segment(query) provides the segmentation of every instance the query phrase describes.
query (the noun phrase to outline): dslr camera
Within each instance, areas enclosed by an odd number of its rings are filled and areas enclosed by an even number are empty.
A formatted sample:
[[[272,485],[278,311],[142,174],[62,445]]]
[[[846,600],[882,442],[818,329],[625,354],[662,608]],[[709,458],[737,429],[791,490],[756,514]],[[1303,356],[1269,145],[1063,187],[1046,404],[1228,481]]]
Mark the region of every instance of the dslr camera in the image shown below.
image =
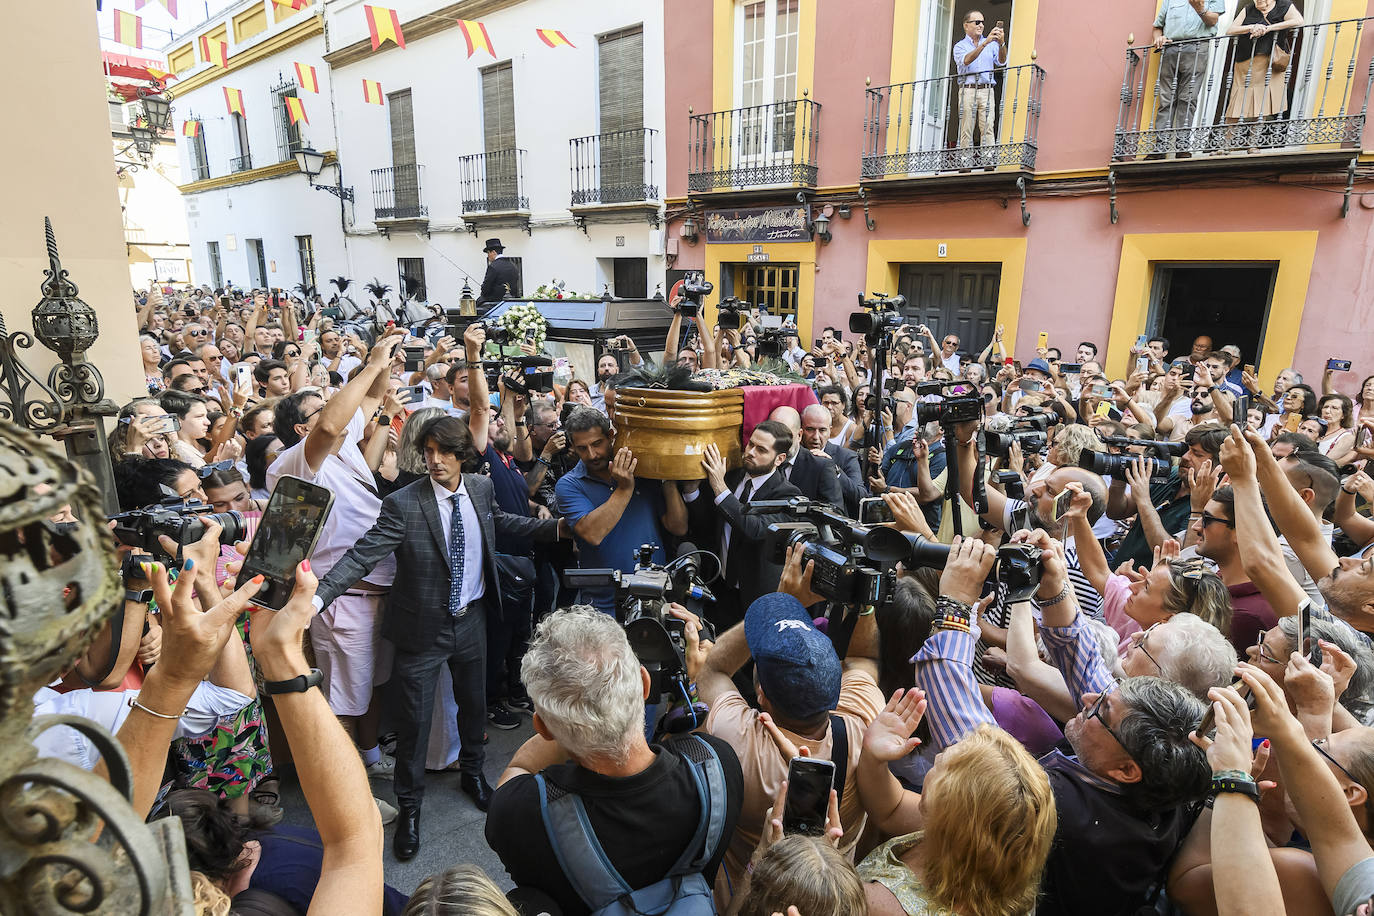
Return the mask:
[[[1126,450],[1130,455],[1141,454],[1150,454],[1166,460],[1172,457],[1180,457],[1187,452],[1188,445],[1184,442],[1157,440],[1136,439],[1129,437],[1107,436],[1099,436],[1100,440],[1110,448],[1118,448]],[[1139,452],[1132,451],[1136,449],[1143,449]]]
[[[501,322],[493,320],[485,320],[479,323],[486,334],[486,342],[503,346],[511,344],[513,340],[511,334]]]
[[[870,345],[875,345],[880,341],[884,334],[901,326],[905,322],[900,310],[907,305],[906,297],[899,295],[890,297],[885,293],[873,293],[872,298],[865,299],[861,292],[858,296],[860,310],[849,315],[849,331],[864,335]]]
[[[164,492],[170,494],[157,504],[110,516],[110,520],[115,522],[114,535],[120,543],[165,561],[180,559],[181,548],[195,543],[203,537],[209,523],[218,523],[222,528],[219,538],[221,544],[231,546],[245,537],[244,519],[239,512],[214,513],[209,505],[198,500],[184,500],[164,486]],[[178,545],[177,555],[173,556],[164,549],[159,540],[163,534]]]
[[[694,318],[699,315],[703,298],[714,290],[713,284],[705,279],[703,274],[699,272],[691,272],[684,278],[681,293],[684,301],[678,306],[677,310],[684,318]]]
[[[1134,464],[1138,456],[1131,454],[1113,454],[1084,450],[1079,457],[1078,466],[1101,476],[1110,476],[1114,479],[1125,479],[1128,468]],[[1150,467],[1150,482],[1165,482],[1170,478],[1172,471],[1172,462],[1170,458],[1145,457]]]

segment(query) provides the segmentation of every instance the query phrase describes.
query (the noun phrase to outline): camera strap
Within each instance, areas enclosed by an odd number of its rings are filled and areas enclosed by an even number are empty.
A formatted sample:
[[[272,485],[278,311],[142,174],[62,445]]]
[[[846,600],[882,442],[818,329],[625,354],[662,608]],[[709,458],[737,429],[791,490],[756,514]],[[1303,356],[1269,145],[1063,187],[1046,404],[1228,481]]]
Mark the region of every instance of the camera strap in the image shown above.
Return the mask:
[[[837,804],[842,803],[846,781],[849,758],[849,750],[847,724],[842,716],[831,713],[830,722],[832,743],[831,758],[832,762],[835,766],[834,785],[837,796]]]

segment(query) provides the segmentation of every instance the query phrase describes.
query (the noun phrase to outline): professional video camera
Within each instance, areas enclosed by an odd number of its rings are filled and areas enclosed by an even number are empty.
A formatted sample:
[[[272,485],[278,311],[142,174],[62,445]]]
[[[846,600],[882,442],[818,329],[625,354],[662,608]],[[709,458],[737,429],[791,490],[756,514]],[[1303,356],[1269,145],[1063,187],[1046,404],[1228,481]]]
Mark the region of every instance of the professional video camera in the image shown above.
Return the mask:
[[[245,537],[244,518],[238,511],[215,513],[209,505],[198,500],[184,500],[164,485],[163,492],[167,495],[160,503],[111,516],[110,520],[115,522],[114,535],[120,543],[166,561],[180,559],[180,549],[201,540],[209,523],[218,523],[222,529],[219,538],[221,544],[231,546]],[[159,540],[159,535],[165,535],[178,545],[177,555],[173,556],[164,549]]]
[[[1038,454],[1048,446],[1048,436],[1043,430],[1022,428],[1018,421],[1010,432],[1001,433],[984,430],[981,434],[980,452],[991,457],[1008,458],[1013,443],[1019,443],[1023,455]]]
[[[1180,457],[1187,452],[1188,445],[1184,442],[1178,441],[1150,440],[1116,436],[1099,436],[1100,440],[1107,446],[1129,450],[1143,449],[1139,452],[1132,452],[1132,454],[1153,454],[1161,458]]]
[[[890,603],[895,586],[895,565],[944,569],[951,547],[885,526],[866,527],[823,504],[799,496],[786,500],[757,500],[748,505],[749,512],[786,513],[797,521],[770,524],[764,539],[773,563],[784,564],[789,546],[802,545],[801,563],[814,562],[811,587],[816,594],[843,604],[880,606]],[[1023,544],[1006,544],[999,549],[993,578],[1007,587],[1009,601],[1021,600],[1035,593],[1042,575],[1039,550]]]
[[[736,297],[731,296],[722,300],[719,306],[717,322],[722,330],[740,330],[747,315],[751,308],[750,304]]]
[[[678,603],[701,618],[703,640],[714,640],[714,631],[702,616],[703,602],[716,600],[706,585],[719,575],[720,562],[714,555],[697,549],[692,543],[685,542],[680,545],[677,558],[663,566],[652,564],[655,545],[642,545],[638,550],[635,570],[629,574],[616,569],[568,569],[562,578],[567,587],[576,589],[615,587],[617,614],[633,651],[651,676],[651,696],[671,695],[676,698],[689,698],[686,663],[685,621],[668,614],[668,605]],[[698,559],[708,555],[716,564],[716,572],[708,579],[702,580]]]
[[[713,284],[705,279],[703,274],[699,272],[693,272],[684,277],[681,293],[684,301],[676,309],[686,318],[695,318],[699,313],[704,296],[709,295],[713,290]]]
[[[885,293],[873,293],[871,299],[865,299],[860,292],[858,300],[861,311],[853,313],[849,316],[849,330],[853,333],[863,334],[871,346],[881,339],[885,332],[898,328],[906,322],[900,311],[907,305],[907,299],[901,295],[890,297]]]
[[[921,402],[916,405],[916,420],[922,425],[933,422],[946,426],[966,422],[977,422],[982,419],[984,403],[980,394],[968,391],[967,383],[960,381],[933,381],[917,384],[917,396],[938,395],[942,400],[931,402]]]
[[[488,385],[489,391],[496,391],[503,377],[507,389],[511,390],[523,395],[528,395],[532,392],[548,392],[553,390],[553,372],[550,368],[553,364],[553,359],[545,356],[523,356],[519,357],[505,357],[482,361],[483,369]],[[516,375],[505,375],[504,370],[513,367],[518,370]]]
[[[1114,479],[1125,479],[1127,470],[1136,460],[1138,456],[1130,454],[1113,454],[1084,450],[1079,457],[1078,466],[1089,470],[1101,476],[1110,476]],[[1150,467],[1150,481],[1155,482],[1164,482],[1170,478],[1172,469],[1171,459],[1144,456]]]
[[[1011,470],[996,471],[995,479],[1008,497],[1020,500],[1025,500],[1024,481],[1020,474]]]

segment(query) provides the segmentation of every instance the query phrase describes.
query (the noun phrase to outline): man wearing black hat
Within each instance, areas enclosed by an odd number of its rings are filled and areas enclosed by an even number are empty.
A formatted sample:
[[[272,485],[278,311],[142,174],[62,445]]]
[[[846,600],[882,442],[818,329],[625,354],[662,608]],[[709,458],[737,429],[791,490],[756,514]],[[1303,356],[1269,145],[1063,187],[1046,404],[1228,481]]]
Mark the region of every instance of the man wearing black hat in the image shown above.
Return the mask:
[[[478,300],[478,305],[488,305],[500,302],[505,297],[518,298],[522,296],[522,287],[519,269],[513,261],[503,257],[504,247],[499,238],[487,239],[483,250],[488,263]]]

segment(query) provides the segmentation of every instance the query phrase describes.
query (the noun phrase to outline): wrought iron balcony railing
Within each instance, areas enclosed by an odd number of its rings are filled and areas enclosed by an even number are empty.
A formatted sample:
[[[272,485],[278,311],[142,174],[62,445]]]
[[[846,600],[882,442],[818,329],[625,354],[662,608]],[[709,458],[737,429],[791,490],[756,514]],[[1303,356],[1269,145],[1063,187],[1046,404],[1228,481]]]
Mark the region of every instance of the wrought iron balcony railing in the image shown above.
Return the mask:
[[[880,179],[1004,168],[1025,172],[1034,169],[1045,70],[1036,64],[997,69],[989,82],[979,77],[952,75],[868,89],[866,93],[865,137],[861,171],[862,179]]]
[[[251,170],[253,166],[250,153],[245,152],[244,154],[238,157],[231,158],[230,163],[230,172],[234,173]]]
[[[805,98],[690,116],[689,192],[701,192],[769,186],[815,187],[818,173],[818,122],[822,105]]]
[[[1225,35],[1170,43],[1160,50],[1148,45],[1128,48],[1113,153],[1114,161],[1219,155],[1265,151],[1318,151],[1359,149],[1374,72],[1374,60],[1365,68],[1356,67],[1363,33],[1370,17],[1276,29],[1259,38]]]
[[[423,203],[422,192],[423,165],[406,164],[371,171],[374,211],[374,219],[382,220],[419,219],[427,216],[427,210]]]
[[[464,213],[516,212],[529,210],[529,200],[525,195],[524,166],[525,150],[511,148],[460,157],[460,165],[462,209]]]
[[[572,187],[571,203],[573,207],[583,206],[658,201],[660,188],[655,182],[653,146],[657,130],[641,128],[570,139],[570,152]]]

